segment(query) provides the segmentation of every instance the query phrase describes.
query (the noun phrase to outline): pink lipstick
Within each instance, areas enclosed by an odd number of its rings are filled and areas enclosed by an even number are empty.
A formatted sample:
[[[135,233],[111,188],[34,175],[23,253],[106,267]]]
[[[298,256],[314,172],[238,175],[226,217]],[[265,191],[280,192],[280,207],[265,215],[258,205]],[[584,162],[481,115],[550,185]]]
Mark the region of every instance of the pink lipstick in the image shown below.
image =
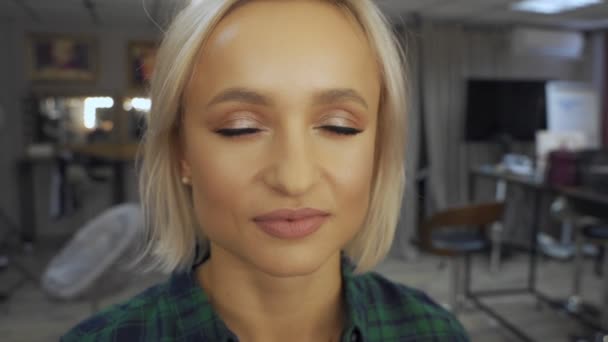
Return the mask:
[[[260,229],[272,236],[283,239],[296,239],[305,237],[312,234],[317,231],[324,222],[329,218],[330,214],[326,212],[314,209],[306,208],[297,210],[289,209],[281,209],[258,216],[253,219]]]

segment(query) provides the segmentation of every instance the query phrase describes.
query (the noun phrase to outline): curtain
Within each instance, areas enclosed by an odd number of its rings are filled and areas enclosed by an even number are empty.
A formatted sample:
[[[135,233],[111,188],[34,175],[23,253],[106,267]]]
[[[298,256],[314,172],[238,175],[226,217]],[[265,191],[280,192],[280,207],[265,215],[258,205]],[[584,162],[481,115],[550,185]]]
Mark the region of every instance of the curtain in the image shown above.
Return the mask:
[[[401,41],[404,47],[408,64],[408,81],[410,88],[406,158],[406,187],[400,219],[391,255],[409,260],[415,257],[415,250],[410,244],[417,231],[419,204],[426,206],[425,212],[431,213],[457,203],[462,203],[466,201],[468,155],[466,146],[462,141],[464,114],[465,77],[469,68],[477,70],[477,76],[492,76],[501,52],[496,49],[502,42],[495,33],[468,31],[462,26],[445,26],[422,22],[419,27],[400,31]],[[418,167],[421,139],[426,139],[428,165],[426,184],[426,198],[420,198],[417,187]],[[473,162],[477,164],[493,161],[496,148],[485,146],[472,146]],[[424,103],[424,118],[421,117],[421,103],[420,98]],[[423,58],[423,63],[419,63],[418,57]],[[416,77],[420,71],[422,80]]]
[[[463,139],[465,116],[466,79],[470,77],[500,77],[508,66],[502,60],[507,52],[508,46],[503,29],[497,28],[489,28],[482,30],[469,29],[462,25],[444,25],[427,22],[422,25],[423,48],[426,63],[424,70],[425,85],[424,94],[427,107],[425,133],[427,137],[429,161],[428,203],[429,213],[468,202],[467,193],[468,179],[467,174],[469,166],[497,162],[497,147],[486,144],[466,144]]]
[[[419,195],[416,180],[417,175],[421,136],[420,125],[420,113],[418,77],[416,73],[418,64],[417,55],[418,51],[417,47],[417,40],[415,35],[403,27],[398,27],[398,35],[404,51],[407,64],[406,69],[406,80],[408,84],[409,91],[407,115],[406,150],[405,163],[406,185],[401,210],[400,220],[398,224],[392,249],[390,254],[395,257],[410,260],[414,259],[416,255],[416,250],[410,246],[410,242],[416,231],[418,213]]]

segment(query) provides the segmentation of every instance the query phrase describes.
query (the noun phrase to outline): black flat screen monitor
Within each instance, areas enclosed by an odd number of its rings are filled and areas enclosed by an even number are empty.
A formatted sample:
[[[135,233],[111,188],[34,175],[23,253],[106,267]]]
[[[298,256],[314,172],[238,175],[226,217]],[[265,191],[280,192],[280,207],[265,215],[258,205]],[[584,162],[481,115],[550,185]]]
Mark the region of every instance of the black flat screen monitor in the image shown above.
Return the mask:
[[[534,141],[537,130],[546,129],[547,114],[546,105],[546,80],[493,80],[471,79],[467,81],[465,138],[468,141],[493,141],[507,138],[514,141]]]

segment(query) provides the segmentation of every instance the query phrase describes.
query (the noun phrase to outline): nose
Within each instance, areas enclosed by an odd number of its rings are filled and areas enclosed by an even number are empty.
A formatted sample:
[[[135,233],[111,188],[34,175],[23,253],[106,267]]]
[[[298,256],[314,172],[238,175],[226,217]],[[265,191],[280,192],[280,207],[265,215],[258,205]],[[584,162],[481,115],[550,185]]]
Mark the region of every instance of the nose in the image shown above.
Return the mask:
[[[314,148],[313,143],[310,136],[303,133],[291,133],[282,135],[273,141],[271,165],[267,170],[265,180],[267,185],[284,196],[297,197],[307,193],[317,182],[320,174],[318,162],[315,157]]]

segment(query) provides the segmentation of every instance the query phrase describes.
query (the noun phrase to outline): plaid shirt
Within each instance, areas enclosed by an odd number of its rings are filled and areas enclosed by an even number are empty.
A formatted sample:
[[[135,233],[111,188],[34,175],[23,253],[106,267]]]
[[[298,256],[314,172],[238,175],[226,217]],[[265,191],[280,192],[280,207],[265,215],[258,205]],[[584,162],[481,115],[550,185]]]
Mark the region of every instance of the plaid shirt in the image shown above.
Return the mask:
[[[60,339],[65,342],[111,341],[130,342],[167,341],[209,342],[214,341],[237,342],[238,338],[225,324],[214,310],[208,297],[198,285],[192,272],[175,273],[167,282],[150,288],[125,303],[111,307],[82,322]],[[376,273],[357,275],[352,274],[352,265],[344,258],[342,267],[344,290],[347,307],[348,320],[342,335],[342,342],[418,341],[441,342],[469,341],[466,332],[452,314],[446,311],[421,292],[389,281]]]

